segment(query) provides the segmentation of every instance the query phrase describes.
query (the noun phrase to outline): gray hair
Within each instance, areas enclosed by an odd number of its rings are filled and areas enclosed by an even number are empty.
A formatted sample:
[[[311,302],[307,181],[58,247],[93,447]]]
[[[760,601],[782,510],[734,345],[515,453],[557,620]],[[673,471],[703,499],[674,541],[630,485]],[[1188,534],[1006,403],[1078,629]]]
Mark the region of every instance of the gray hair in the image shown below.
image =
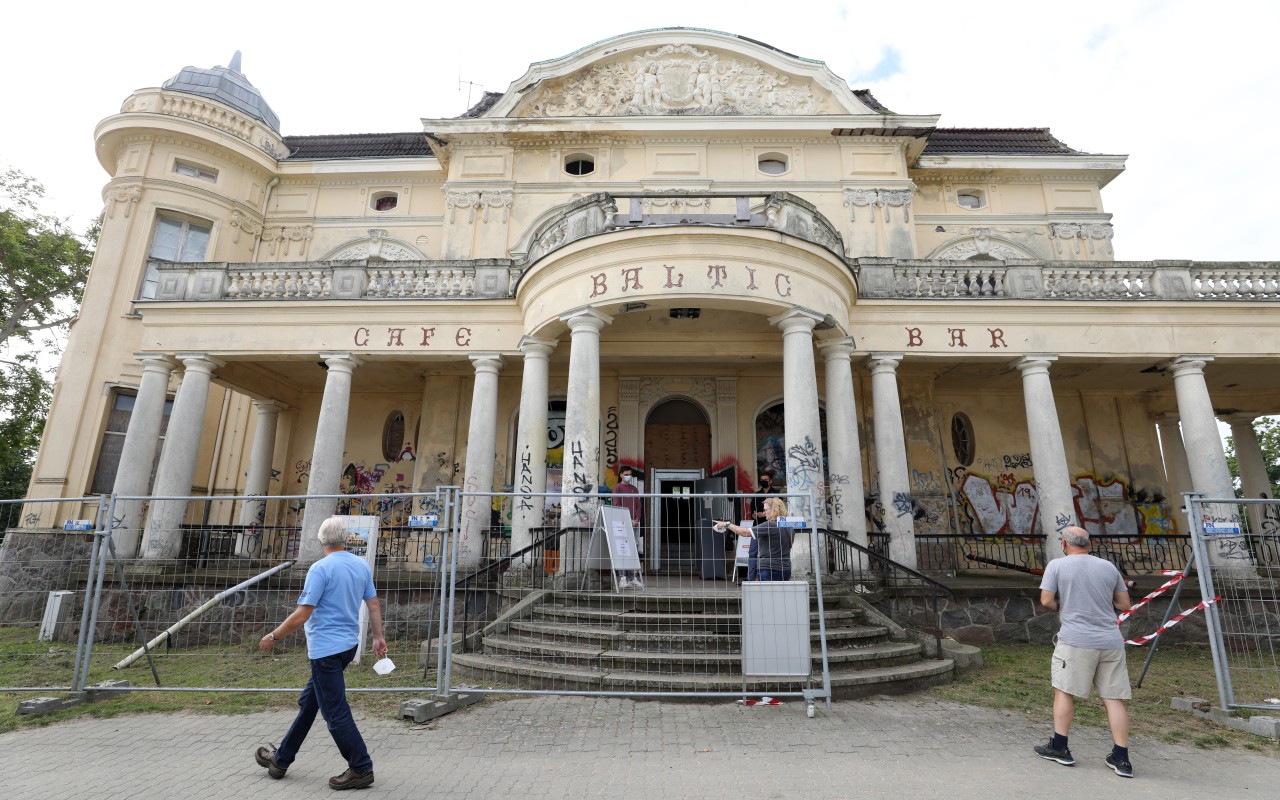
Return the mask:
[[[1090,545],[1090,539],[1087,530],[1077,526],[1070,526],[1063,529],[1062,534],[1064,543],[1077,548],[1088,548]]]
[[[322,523],[318,532],[318,538],[323,547],[333,547],[345,544],[347,536],[345,522],[341,516],[331,516]]]

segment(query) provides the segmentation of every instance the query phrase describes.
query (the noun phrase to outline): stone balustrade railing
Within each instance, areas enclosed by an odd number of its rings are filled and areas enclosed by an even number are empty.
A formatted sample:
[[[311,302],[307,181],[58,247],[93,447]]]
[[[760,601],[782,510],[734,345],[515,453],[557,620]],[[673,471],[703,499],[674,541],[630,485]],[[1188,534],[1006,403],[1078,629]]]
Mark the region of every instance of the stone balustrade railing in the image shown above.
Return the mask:
[[[150,262],[159,276],[154,301],[281,300],[359,299],[384,300],[435,300],[482,299],[511,297],[520,272],[509,260],[489,259],[463,262],[446,261],[247,263],[204,262],[182,263],[154,260]]]
[[[1207,300],[1280,300],[1280,263],[1252,262],[1199,264],[1192,262],[1080,262],[1016,260],[1004,261],[942,261],[864,258],[852,262],[859,275],[859,297],[894,299],[1021,299],[1111,301]]]

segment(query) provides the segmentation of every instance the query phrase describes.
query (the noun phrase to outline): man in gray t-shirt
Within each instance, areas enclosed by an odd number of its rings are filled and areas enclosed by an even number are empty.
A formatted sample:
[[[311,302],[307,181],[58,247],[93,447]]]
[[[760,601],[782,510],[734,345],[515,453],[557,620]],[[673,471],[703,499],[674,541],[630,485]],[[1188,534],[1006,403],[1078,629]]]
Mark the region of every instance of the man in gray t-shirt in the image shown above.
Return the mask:
[[[1048,743],[1034,748],[1037,755],[1067,766],[1076,764],[1068,747],[1068,732],[1075,713],[1075,697],[1088,698],[1091,685],[1096,687],[1106,709],[1114,743],[1112,752],[1105,761],[1121,777],[1134,777],[1128,757],[1128,714],[1125,703],[1131,696],[1123,638],[1117,623],[1117,612],[1130,608],[1130,599],[1122,575],[1112,563],[1091,555],[1089,535],[1083,528],[1073,526],[1063,529],[1061,536],[1065,556],[1051,561],[1047,566],[1040,585],[1040,602],[1047,610],[1059,612],[1060,627],[1052,660],[1053,710],[1054,734]]]

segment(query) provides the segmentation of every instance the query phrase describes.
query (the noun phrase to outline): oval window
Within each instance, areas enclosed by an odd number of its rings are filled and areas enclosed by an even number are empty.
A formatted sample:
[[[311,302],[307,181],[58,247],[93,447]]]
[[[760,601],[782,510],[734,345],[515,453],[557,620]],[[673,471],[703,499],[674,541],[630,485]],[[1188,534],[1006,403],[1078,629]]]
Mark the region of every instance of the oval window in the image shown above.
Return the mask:
[[[405,426],[405,418],[402,412],[397,410],[390,413],[384,425],[382,441],[382,448],[384,460],[388,462],[394,462],[399,460],[404,448]]]
[[[760,156],[757,163],[758,169],[762,173],[770,175],[780,175],[786,173],[789,167],[786,157],[783,154],[771,153]]]
[[[951,435],[953,451],[959,465],[966,467],[973,465],[975,457],[975,436],[971,420],[962,412],[956,412],[953,416],[951,423]]]
[[[564,168],[566,173],[576,176],[588,175],[594,172],[594,160],[591,156],[582,154],[577,154],[566,157]]]
[[[381,212],[395,209],[398,204],[398,195],[394,192],[380,192],[374,194],[371,198],[371,206],[373,210]]]

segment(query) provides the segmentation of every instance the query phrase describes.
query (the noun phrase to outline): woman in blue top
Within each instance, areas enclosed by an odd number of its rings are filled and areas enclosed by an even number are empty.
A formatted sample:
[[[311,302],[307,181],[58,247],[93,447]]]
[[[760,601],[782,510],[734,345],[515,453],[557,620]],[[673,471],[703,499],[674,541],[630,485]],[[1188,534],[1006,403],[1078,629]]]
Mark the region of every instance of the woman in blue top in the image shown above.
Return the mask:
[[[765,522],[750,528],[745,528],[727,521],[716,521],[716,528],[722,530],[727,529],[742,537],[754,537],[758,544],[758,580],[763,581],[785,581],[791,578],[791,564],[790,553],[794,536],[793,529],[779,527],[775,520],[787,514],[787,508],[784,500],[779,497],[768,497],[763,500]]]

